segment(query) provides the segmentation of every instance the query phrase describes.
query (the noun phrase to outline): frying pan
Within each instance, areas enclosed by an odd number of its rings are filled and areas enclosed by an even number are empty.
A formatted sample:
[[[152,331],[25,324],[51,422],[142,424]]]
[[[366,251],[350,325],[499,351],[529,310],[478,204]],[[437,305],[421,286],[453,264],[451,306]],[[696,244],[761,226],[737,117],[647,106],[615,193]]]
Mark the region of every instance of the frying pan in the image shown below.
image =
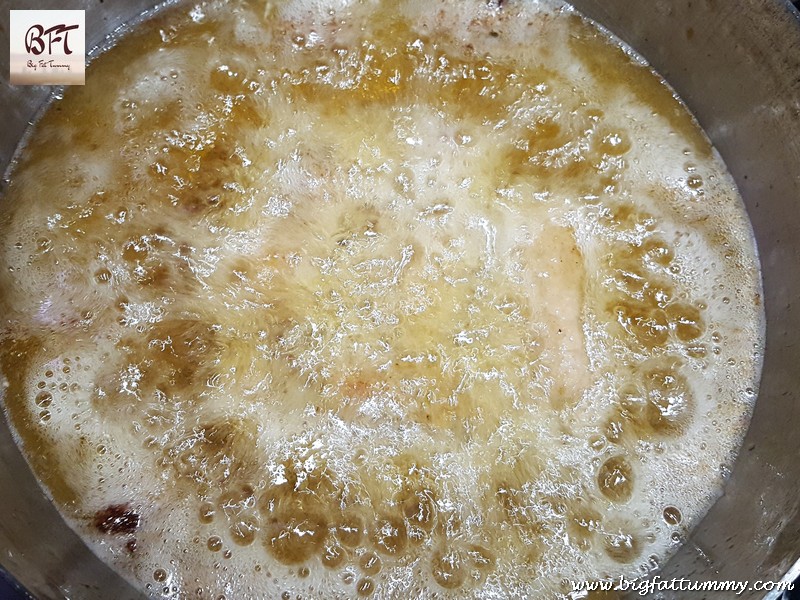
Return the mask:
[[[743,196],[754,229],[761,261],[767,321],[766,349],[759,396],[750,427],[723,494],[673,558],[663,566],[660,576],[708,580],[790,580],[800,575],[800,313],[800,14],[787,0],[573,0],[576,7],[630,44],[660,72],[690,107],[727,164]],[[34,595],[41,598],[130,599],[143,597],[88,550],[46,498],[20,454],[4,421],[0,421],[0,565]],[[8,53],[0,56],[0,172],[4,172],[25,130],[45,103],[53,88],[30,86],[15,87],[8,84]],[[105,2],[101,0],[39,0],[12,8],[66,8],[86,10],[87,48],[108,43],[106,38],[153,6],[152,0]],[[0,31],[6,48],[10,5],[4,0],[0,2]],[[778,593],[746,592],[740,598],[778,598]],[[7,184],[0,182],[0,203]]]

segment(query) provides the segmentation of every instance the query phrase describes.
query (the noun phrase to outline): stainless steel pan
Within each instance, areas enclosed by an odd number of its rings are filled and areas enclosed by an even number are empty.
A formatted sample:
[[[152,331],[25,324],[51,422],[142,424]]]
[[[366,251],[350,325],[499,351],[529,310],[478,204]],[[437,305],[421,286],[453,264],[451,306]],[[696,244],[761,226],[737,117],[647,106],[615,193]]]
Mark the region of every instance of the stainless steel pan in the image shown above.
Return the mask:
[[[752,424],[724,494],[674,558],[664,566],[661,576],[729,580],[776,580],[797,575],[800,552],[800,14],[785,0],[575,0],[573,4],[636,48],[670,82],[694,112],[727,163],[744,197],[754,227],[762,263],[767,317],[767,344],[761,388]],[[0,422],[0,565],[40,598],[137,598],[141,596],[86,549],[46,499],[15,446],[5,423]],[[9,86],[7,53],[0,64],[0,172],[4,171],[26,128],[48,96],[50,88]],[[106,36],[153,5],[152,0],[105,2],[101,0],[39,0],[14,3],[13,8],[77,8],[86,10],[87,48],[102,43]],[[0,0],[0,31],[7,39],[9,4]],[[765,592],[747,592],[740,598],[762,598]]]

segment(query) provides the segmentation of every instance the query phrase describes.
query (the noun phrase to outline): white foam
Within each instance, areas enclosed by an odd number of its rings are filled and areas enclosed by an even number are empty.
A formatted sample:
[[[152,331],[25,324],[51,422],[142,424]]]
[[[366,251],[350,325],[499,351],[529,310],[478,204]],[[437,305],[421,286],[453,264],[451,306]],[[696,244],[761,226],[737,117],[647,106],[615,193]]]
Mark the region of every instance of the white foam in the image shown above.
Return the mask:
[[[47,486],[65,480],[78,497],[65,515],[98,554],[155,597],[203,593],[242,597],[351,597],[361,587],[376,597],[558,597],[562,580],[637,574],[675,549],[672,537],[695,525],[718,492],[752,409],[763,337],[757,259],[743,205],[724,166],[685,113],[671,113],[641,92],[653,76],[628,48],[610,64],[635,74],[625,87],[601,81],[579,40],[593,39],[595,30],[557,2],[476,3],[454,9],[449,2],[366,3],[290,0],[254,13],[234,0],[180,8],[156,25],[169,32],[162,47],[142,48],[124,39],[88,72],[86,89],[66,94],[62,115],[87,102],[112,134],[92,147],[94,121],[68,121],[50,112],[36,134],[71,137],[77,143],[70,161],[60,163],[35,144],[12,177],[3,229],[2,301],[13,319],[2,337],[3,358],[15,339],[34,340],[23,366],[25,389],[8,399],[22,443],[36,434],[51,444],[58,474],[39,473]],[[280,550],[271,516],[313,537],[314,518],[325,520],[324,541],[292,563]],[[621,455],[635,478],[630,496],[598,488],[605,463]],[[117,505],[141,518],[136,531],[98,531],[98,513]],[[353,511],[367,531],[353,548],[338,528]],[[306,508],[281,513],[265,507],[270,493]],[[343,562],[325,567],[321,558],[332,543],[343,546]],[[379,552],[383,567],[377,575],[358,565],[368,552]],[[393,526],[412,532],[393,556]],[[680,526],[663,522],[666,506],[680,508]],[[209,502],[216,512],[210,523],[199,516]],[[236,544],[253,526],[254,541]]]

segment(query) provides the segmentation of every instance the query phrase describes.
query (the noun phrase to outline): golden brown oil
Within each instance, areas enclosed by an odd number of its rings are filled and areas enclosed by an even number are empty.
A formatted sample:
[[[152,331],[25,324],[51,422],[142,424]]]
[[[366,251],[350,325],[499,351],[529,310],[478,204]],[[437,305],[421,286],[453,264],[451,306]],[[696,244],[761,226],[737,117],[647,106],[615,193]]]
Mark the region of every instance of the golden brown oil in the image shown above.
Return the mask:
[[[691,114],[658,75],[609,35],[556,2],[328,2],[219,2],[175,7],[152,19],[91,63],[84,87],[69,88],[38,123],[13,172],[0,217],[2,242],[0,365],[6,382],[5,406],[32,466],[64,514],[101,556],[154,597],[232,597],[564,597],[564,581],[641,575],[674,550],[673,536],[693,526],[715,498],[751,411],[762,340],[757,263],[748,223],[733,183]]]

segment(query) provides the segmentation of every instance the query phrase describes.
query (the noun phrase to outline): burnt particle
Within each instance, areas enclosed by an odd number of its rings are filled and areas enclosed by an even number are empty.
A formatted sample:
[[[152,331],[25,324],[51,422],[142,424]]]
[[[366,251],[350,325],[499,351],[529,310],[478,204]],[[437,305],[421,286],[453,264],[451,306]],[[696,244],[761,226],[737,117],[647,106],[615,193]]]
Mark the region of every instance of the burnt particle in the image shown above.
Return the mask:
[[[128,505],[112,505],[104,509],[97,512],[94,517],[93,523],[96,529],[105,534],[129,534],[135,532],[140,523],[140,515],[130,510]]]

